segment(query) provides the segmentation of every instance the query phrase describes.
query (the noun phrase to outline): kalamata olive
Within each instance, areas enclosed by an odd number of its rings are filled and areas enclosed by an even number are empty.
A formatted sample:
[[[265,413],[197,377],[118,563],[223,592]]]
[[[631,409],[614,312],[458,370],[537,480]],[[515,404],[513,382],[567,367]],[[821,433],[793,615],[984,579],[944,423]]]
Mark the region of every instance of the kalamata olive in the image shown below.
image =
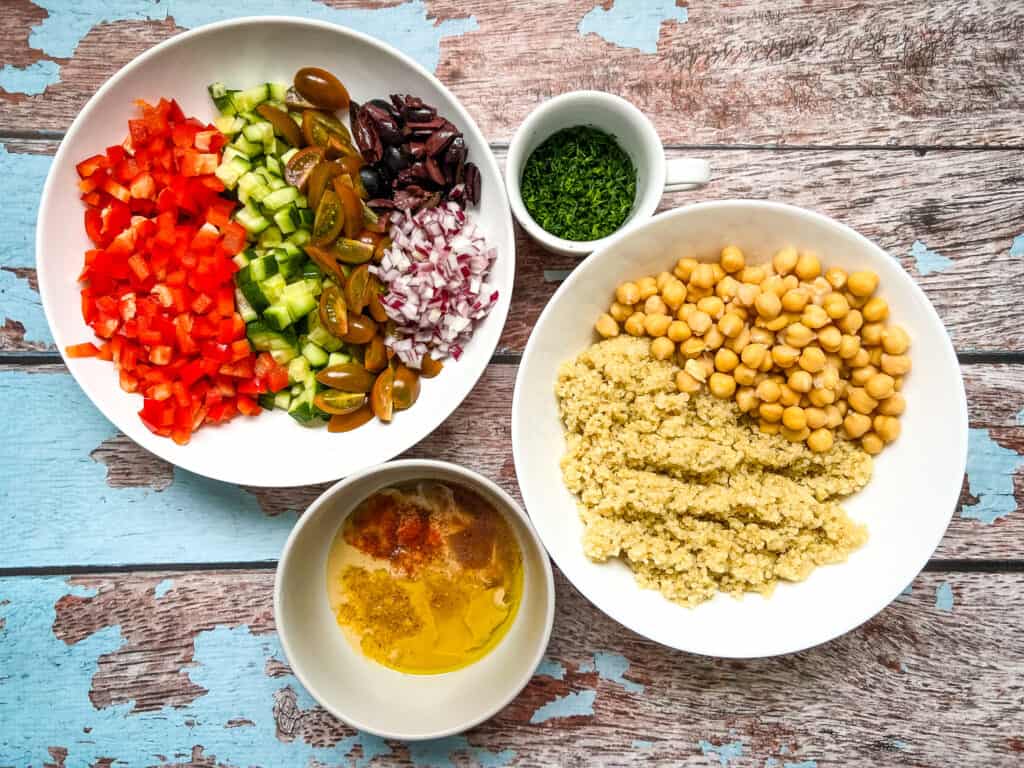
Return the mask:
[[[481,181],[479,169],[472,163],[465,163],[465,177],[466,193],[467,199],[475,205],[479,204],[481,189]]]
[[[399,110],[395,108],[391,102],[385,99],[375,98],[366,103],[368,104],[372,104],[386,111],[401,125],[402,119]]]
[[[381,197],[388,194],[390,190],[376,169],[370,166],[364,166],[359,170],[360,179],[370,198],[374,198]]]
[[[325,386],[346,392],[365,393],[370,391],[374,383],[374,376],[363,366],[354,362],[348,362],[325,368],[316,374],[316,380]]]
[[[386,145],[396,145],[402,143],[404,137],[400,126],[388,110],[382,108],[371,102],[364,105],[360,113],[367,115],[374,123],[381,141]]]
[[[347,90],[338,78],[326,70],[315,67],[305,67],[297,71],[294,80],[294,85],[299,94],[321,109],[333,111],[346,108],[350,100]]]
[[[410,165],[411,161],[411,157],[403,148],[391,145],[384,150],[384,161],[390,170],[396,174]]]
[[[437,155],[445,149],[458,133],[454,125],[446,121],[442,126],[429,137],[425,143],[425,149],[427,154],[431,156]]]
[[[366,112],[362,111],[357,113],[356,120],[352,127],[353,133],[356,143],[367,163],[376,163],[383,157],[383,146],[376,125]]]
[[[403,111],[402,115],[406,122],[417,122],[419,123],[428,122],[434,119],[436,113],[433,109],[426,107],[421,107],[417,108],[408,108]]]

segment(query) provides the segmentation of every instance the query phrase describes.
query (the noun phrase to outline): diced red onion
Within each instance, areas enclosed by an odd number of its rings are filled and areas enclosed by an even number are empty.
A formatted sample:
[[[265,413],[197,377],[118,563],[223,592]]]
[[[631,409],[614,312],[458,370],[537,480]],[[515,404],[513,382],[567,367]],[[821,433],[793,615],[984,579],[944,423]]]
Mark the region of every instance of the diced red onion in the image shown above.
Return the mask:
[[[387,290],[381,303],[396,327],[384,341],[406,366],[418,368],[424,355],[429,352],[438,360],[449,355],[458,360],[473,333],[476,323],[487,315],[497,301],[499,293],[485,280],[496,256],[496,250],[489,247],[476,226],[467,220],[462,208],[453,201],[414,213],[396,210],[392,215],[390,233],[393,244],[383,254],[380,264],[371,266],[370,271],[379,278]]]

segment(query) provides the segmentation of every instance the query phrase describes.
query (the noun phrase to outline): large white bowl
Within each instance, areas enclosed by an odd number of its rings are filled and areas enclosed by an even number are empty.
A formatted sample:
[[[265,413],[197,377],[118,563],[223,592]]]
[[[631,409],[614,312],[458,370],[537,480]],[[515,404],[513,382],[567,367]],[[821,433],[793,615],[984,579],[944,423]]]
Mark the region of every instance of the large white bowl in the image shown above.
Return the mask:
[[[698,204],[665,213],[628,231],[583,262],[559,288],[539,318],[529,340],[518,372],[512,408],[512,435],[515,466],[526,507],[550,554],[575,587],[608,615],[637,632],[666,645],[691,652],[724,657],[759,657],[792,652],[827,641],[861,624],[882,609],[913,581],[940,541],[957,503],[966,464],[967,408],[958,363],[948,335],[929,300],[897,262],[863,236],[825,216],[795,207],[767,202],[727,201]],[[598,565],[584,556],[575,497],[563,486],[559,465],[565,445],[554,393],[557,367],[594,342],[593,321],[608,305],[618,282],[668,270],[685,255],[711,261],[726,244],[737,244],[753,263],[764,261],[786,244],[817,251],[826,265],[872,269],[880,275],[880,292],[891,306],[891,319],[909,330],[914,368],[903,389],[908,403],[900,437],[876,459],[873,478],[866,488],[843,503],[851,517],[868,525],[869,541],[843,564],[818,568],[805,583],[780,585],[770,599],[748,594],[741,601],[722,594],[691,610],[637,586],[627,565],[620,560]]]
[[[216,113],[207,93],[207,84],[220,80],[235,88],[267,81],[289,82],[301,66],[322,66],[338,75],[356,101],[408,92],[433,105],[464,132],[470,158],[480,167],[482,186],[481,204],[470,214],[499,252],[490,278],[501,294],[498,303],[478,329],[459,362],[448,362],[439,378],[423,382],[419,402],[388,425],[375,421],[349,434],[330,434],[324,429],[304,429],[283,412],[266,413],[199,430],[186,447],[151,434],[137,416],[143,398],[121,391],[113,365],[93,359],[64,359],[69,369],[91,400],[120,430],[151,452],[185,469],[220,480],[256,486],[296,486],[335,479],[396,456],[425,437],[456,409],[482,374],[498,342],[509,308],[514,276],[514,232],[499,167],[475,121],[436,78],[407,56],[372,38],[332,24],[285,17],[257,17],[217,23],[177,35],[136,58],[99,89],[72,124],[55,157],[44,188],[37,225],[36,250],[40,295],[55,342],[63,355],[64,346],[95,338],[82,319],[77,280],[89,242],[84,231],[75,163],[124,140],[135,99],[176,98],[187,115],[211,120]]]
[[[527,515],[505,491],[483,476],[453,464],[426,460],[393,461],[352,475],[328,489],[303,514],[284,547],[275,578],[274,609],[277,631],[293,671],[309,692],[325,709],[354,727],[387,738],[414,740],[438,738],[468,729],[502,710],[528,684],[548,645],[553,623],[555,593],[551,565]],[[523,557],[523,596],[512,625],[496,647],[481,659],[465,668],[442,674],[406,674],[384,667],[355,650],[339,629],[326,592],[327,559],[334,537],[349,513],[364,499],[385,486],[420,479],[430,479],[463,485],[481,494],[505,517],[518,540]]]

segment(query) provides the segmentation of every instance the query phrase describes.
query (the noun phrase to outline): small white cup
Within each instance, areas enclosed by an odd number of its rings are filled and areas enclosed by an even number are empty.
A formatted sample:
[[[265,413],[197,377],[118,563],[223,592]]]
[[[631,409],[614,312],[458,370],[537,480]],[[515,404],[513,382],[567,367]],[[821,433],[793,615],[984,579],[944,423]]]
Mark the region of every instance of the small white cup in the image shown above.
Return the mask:
[[[570,256],[584,255],[601,248],[612,235],[594,241],[573,241],[560,238],[544,230],[528,213],[521,198],[520,181],[525,163],[536,148],[553,134],[564,129],[581,125],[592,126],[610,135],[630,157],[637,174],[637,189],[632,211],[616,232],[634,222],[645,220],[655,212],[663,192],[696,188],[709,183],[710,166],[705,160],[685,158],[666,159],[661,140],[649,119],[631,103],[615,95],[598,91],[574,91],[548,100],[533,111],[515,132],[509,147],[505,171],[506,188],[514,217],[532,238],[548,251]]]

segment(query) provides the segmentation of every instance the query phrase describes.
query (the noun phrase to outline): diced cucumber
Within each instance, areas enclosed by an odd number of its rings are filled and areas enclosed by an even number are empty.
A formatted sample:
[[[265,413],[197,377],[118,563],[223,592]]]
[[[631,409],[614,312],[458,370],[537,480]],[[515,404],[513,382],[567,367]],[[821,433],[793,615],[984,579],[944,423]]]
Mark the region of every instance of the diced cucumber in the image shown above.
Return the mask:
[[[236,287],[235,292],[236,307],[239,314],[242,318],[244,322],[248,323],[258,319],[258,313],[249,302],[240,288]]]
[[[250,262],[250,258],[247,251],[242,251],[232,257],[232,261],[238,266],[240,270],[244,269]]]
[[[243,129],[242,133],[247,140],[251,142],[257,143],[265,147],[269,140],[273,138],[273,127],[271,123],[264,121],[246,125]]]
[[[232,94],[232,101],[235,107],[238,112],[252,112],[256,106],[270,98],[270,89],[265,83],[257,86]]]
[[[249,170],[251,166],[249,159],[239,153],[228,159],[223,160],[215,171],[215,175],[223,182],[226,188],[230,189],[234,189],[240,180]]]
[[[291,325],[293,321],[288,305],[282,301],[272,304],[263,311],[263,320],[272,328],[279,330],[283,330]]]
[[[301,353],[304,359],[308,360],[311,367],[316,368],[320,368],[326,365],[328,361],[328,353],[321,347],[309,340],[302,346]]]
[[[275,176],[268,171],[269,179],[267,183],[271,190],[279,190],[290,186],[282,178]]]
[[[306,357],[300,355],[293,359],[288,365],[289,383],[294,384],[298,384],[304,382],[310,372],[310,363]]]
[[[236,136],[229,146],[251,159],[264,154],[264,148],[262,144],[249,141],[243,133]]]
[[[269,83],[267,84],[271,100],[283,103],[286,99],[286,94],[289,86],[284,83]]]
[[[352,361],[351,356],[342,352],[331,352],[328,358],[327,367],[338,365]]]
[[[264,280],[278,272],[278,264],[276,259],[270,256],[262,256],[252,260],[236,274],[236,281],[241,284],[259,282]]]
[[[275,393],[265,393],[259,395],[257,399],[261,407],[267,410],[272,410],[275,406]]]
[[[320,319],[318,310],[315,312],[310,312],[307,317],[308,327],[308,338],[319,346],[324,348],[329,352],[334,352],[340,349],[343,343],[341,339],[331,334],[323,325]]]
[[[310,374],[304,383],[301,391],[298,396],[293,398],[288,410],[289,414],[302,423],[307,423],[313,420],[317,416],[313,404],[313,400],[317,390],[317,386],[315,378]]]
[[[285,186],[272,192],[261,200],[262,207],[271,211],[276,211],[292,203],[298,196],[298,190],[293,187],[285,185]]]
[[[288,284],[285,288],[280,303],[288,308],[292,322],[304,317],[317,307],[317,301],[308,285],[304,281]]]
[[[268,303],[272,304],[278,302],[283,296],[286,286],[286,279],[279,273],[262,281],[259,285],[262,292]]]
[[[286,365],[298,355],[298,351],[289,347],[288,349],[275,350],[271,350],[270,353],[274,360],[281,365]]]
[[[322,272],[315,262],[310,260],[303,265],[302,272],[304,279],[318,279],[322,280],[323,278]],[[288,245],[289,243],[284,244]]]
[[[288,235],[296,231],[296,226],[293,221],[291,216],[290,209],[282,209],[275,212],[273,216],[274,222],[283,235]],[[285,243],[287,246],[291,243]]]
[[[219,81],[208,86],[208,91],[210,96],[221,115],[227,116],[234,115],[237,111],[234,105],[233,98],[233,91],[228,90],[224,84]]]
[[[282,391],[274,394],[274,407],[283,410],[288,410],[291,402],[291,394],[287,391]]]
[[[245,123],[241,118],[231,115],[222,115],[214,119],[214,125],[219,131],[229,137],[233,137],[244,129]]]
[[[277,158],[272,154],[266,154],[266,166],[268,171],[275,176],[279,177],[283,175],[283,168]]]
[[[292,220],[296,227],[300,229],[311,229],[315,216],[313,211],[307,208],[300,208],[296,205],[289,209]]]
[[[296,148],[292,148],[280,155],[280,160],[283,165],[286,165],[290,160],[299,150]]]
[[[250,235],[256,235],[262,232],[270,226],[270,222],[257,212],[247,206],[235,213],[235,220],[244,227]]]
[[[277,248],[284,251],[287,258],[296,259],[303,261],[306,259],[303,250],[290,241],[286,240]],[[278,255],[277,257],[279,261],[282,257]]]
[[[259,235],[259,246],[263,248],[271,248],[281,243],[283,238],[281,231],[277,227],[271,226]]]

